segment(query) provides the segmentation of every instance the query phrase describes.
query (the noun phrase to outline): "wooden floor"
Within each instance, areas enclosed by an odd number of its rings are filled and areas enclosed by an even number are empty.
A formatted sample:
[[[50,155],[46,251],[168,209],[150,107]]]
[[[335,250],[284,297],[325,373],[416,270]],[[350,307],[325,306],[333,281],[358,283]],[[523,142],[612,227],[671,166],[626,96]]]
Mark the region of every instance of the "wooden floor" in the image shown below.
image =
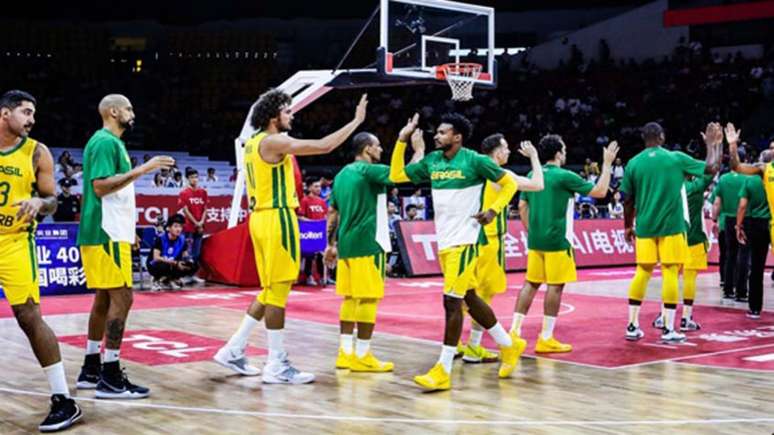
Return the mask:
[[[428,394],[420,392],[412,382],[412,376],[429,368],[436,360],[440,346],[434,341],[378,331],[373,342],[376,354],[396,361],[395,374],[352,374],[332,369],[339,336],[334,319],[326,323],[295,317],[288,319],[286,344],[297,367],[317,373],[316,383],[302,386],[262,385],[259,378],[241,378],[209,361],[156,366],[123,361],[133,381],[152,387],[152,398],[138,401],[94,401],[92,392],[76,393],[86,417],[69,434],[145,433],[366,433],[370,434],[421,433],[528,433],[533,434],[590,433],[701,433],[768,434],[774,432],[774,372],[705,367],[665,362],[615,369],[579,365],[550,359],[525,357],[512,379],[497,380],[496,365],[455,365],[452,391]],[[44,416],[48,398],[46,381],[14,319],[0,318],[0,434],[33,432]],[[245,303],[236,303],[137,309],[131,315],[128,330],[167,329],[226,340],[240,322]],[[568,293],[625,297],[628,278],[578,282],[568,287]],[[79,313],[48,315],[47,320],[59,337],[85,334],[88,306]],[[699,275],[699,300],[708,305],[720,304],[716,273]],[[61,345],[67,373],[72,386],[82,361],[82,346]],[[261,327],[254,334],[250,345],[264,348],[264,335]],[[620,328],[626,325],[588,323],[575,328]],[[649,298],[657,298],[661,281],[655,277],[650,285]],[[61,297],[43,300],[43,311],[53,311]],[[771,284],[766,279],[767,310],[774,308]],[[503,298],[505,305],[512,306],[516,289],[511,289]],[[520,275],[508,279],[514,287],[520,285]],[[332,293],[311,296],[333,300]],[[539,316],[543,308],[536,304],[532,314]],[[507,328],[511,318],[501,318]]]

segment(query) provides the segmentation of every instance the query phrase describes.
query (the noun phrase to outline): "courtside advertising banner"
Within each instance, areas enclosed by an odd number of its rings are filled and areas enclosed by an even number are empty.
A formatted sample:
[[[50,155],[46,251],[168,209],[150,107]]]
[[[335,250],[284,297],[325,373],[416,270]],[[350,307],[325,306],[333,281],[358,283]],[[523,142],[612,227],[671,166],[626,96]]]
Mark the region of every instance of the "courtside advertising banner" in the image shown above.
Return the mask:
[[[626,242],[624,237],[623,220],[592,219],[592,220],[575,220],[572,243],[576,264],[580,267],[601,267],[635,265],[634,247]],[[400,221],[397,227],[399,248],[410,276],[441,274],[437,258],[437,240],[433,221]],[[508,224],[508,232],[504,238],[504,247],[506,259],[506,267],[508,271],[526,271],[527,249],[527,234],[519,220],[510,220]],[[709,254],[710,263],[717,263],[719,255],[718,245],[714,236],[710,235],[711,248]],[[774,266],[774,259],[770,252],[766,266]],[[706,226],[711,229],[711,221]]]

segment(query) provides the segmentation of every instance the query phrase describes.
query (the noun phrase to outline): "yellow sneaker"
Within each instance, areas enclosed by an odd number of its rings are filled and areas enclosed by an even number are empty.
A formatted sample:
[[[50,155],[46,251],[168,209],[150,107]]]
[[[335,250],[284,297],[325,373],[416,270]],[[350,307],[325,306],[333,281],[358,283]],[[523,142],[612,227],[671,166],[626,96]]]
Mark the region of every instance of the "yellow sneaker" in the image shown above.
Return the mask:
[[[393,370],[394,366],[393,362],[383,361],[378,360],[370,351],[363,358],[359,358],[355,355],[352,356],[350,368],[351,372],[390,372]]]
[[[464,350],[464,354],[462,360],[467,363],[490,363],[495,362],[499,360],[499,356],[497,353],[491,352],[480,345],[476,346],[467,345]]]
[[[557,340],[553,337],[546,340],[545,341],[540,335],[535,346],[535,353],[563,353],[572,351],[572,345],[562,343]]]
[[[337,357],[336,362],[336,369],[348,369],[351,367],[351,363],[354,356],[354,354],[348,354],[341,348],[339,348]]]
[[[414,376],[414,382],[429,391],[442,390],[449,390],[451,387],[451,381],[450,374],[446,372],[442,364],[438,362],[427,374]]]
[[[505,378],[509,377],[518,364],[520,357],[527,345],[526,341],[518,336],[515,332],[511,332],[510,334],[512,341],[512,346],[501,348],[501,365],[498,373],[500,378]]]

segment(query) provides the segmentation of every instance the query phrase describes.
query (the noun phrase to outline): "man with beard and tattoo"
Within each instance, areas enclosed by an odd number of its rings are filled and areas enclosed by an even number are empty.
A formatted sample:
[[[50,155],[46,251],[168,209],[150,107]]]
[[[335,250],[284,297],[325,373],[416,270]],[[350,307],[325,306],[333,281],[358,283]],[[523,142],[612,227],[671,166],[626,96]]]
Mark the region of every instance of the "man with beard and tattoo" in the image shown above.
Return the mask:
[[[77,382],[77,389],[96,389],[96,397],[102,399],[136,399],[148,397],[150,393],[148,388],[132,384],[119,365],[119,352],[129,311],[133,301],[132,286],[131,245],[135,240],[135,196],[133,182],[140,177],[162,168],[170,168],[175,160],[168,156],[157,156],[132,170],[130,159],[121,136],[133,127],[135,116],[131,102],[123,95],[111,94],[104,97],[99,104],[98,109],[103,122],[103,128],[94,133],[86,145],[83,157],[83,203],[77,243],[80,247],[87,287],[96,292],[89,319],[85,360]],[[100,347],[104,337],[105,341],[104,355],[101,360]]]
[[[297,279],[300,268],[300,244],[298,220],[296,214],[299,203],[294,180],[293,156],[307,156],[327,154],[339,147],[362,123],[366,117],[367,96],[363,94],[351,121],[336,131],[321,139],[309,140],[297,139],[283,133],[290,131],[293,115],[291,96],[275,88],[261,95],[253,110],[250,123],[258,132],[245,143],[245,165],[250,212],[249,231],[253,246],[258,273],[263,289],[248,309],[239,328],[214,357],[215,362],[246,376],[257,376],[260,372],[256,367],[249,365],[245,356],[247,341],[252,330],[264,316],[269,353],[262,378],[263,383],[302,384],[313,382],[316,377],[311,373],[301,372],[291,365],[283,344],[286,302],[293,282]]]
[[[24,91],[12,90],[0,96],[0,253],[0,283],[18,324],[28,338],[34,354],[47,376],[52,396],[50,413],[39,426],[39,431],[48,432],[65,429],[82,418],[82,413],[77,404],[71,399],[56,337],[42,317],[41,311],[35,241],[36,216],[53,214],[56,206],[53,157],[47,147],[28,136],[35,122],[36,99]]]

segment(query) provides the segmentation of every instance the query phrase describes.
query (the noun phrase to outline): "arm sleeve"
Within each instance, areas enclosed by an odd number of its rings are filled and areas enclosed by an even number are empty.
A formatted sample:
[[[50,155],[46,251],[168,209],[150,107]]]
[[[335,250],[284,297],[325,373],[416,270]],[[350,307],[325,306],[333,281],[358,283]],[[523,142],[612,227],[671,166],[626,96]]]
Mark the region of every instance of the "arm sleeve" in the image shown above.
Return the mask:
[[[106,140],[93,143],[93,147],[88,163],[91,167],[90,172],[90,178],[88,182],[98,179],[108,178],[117,174],[117,168],[118,150],[113,142]]]
[[[677,159],[682,169],[685,174],[693,175],[699,177],[704,175],[706,164],[705,162],[695,159],[686,154],[682,152],[673,152],[673,154]]]
[[[515,194],[517,190],[517,183],[512,177],[507,175],[503,172],[503,176],[496,182],[501,188],[496,197],[495,201],[491,204],[490,208],[494,210],[498,215],[508,205]]]
[[[568,190],[574,193],[578,193],[582,195],[588,195],[590,191],[594,188],[594,184],[584,179],[577,174],[573,172],[569,171],[564,171],[562,182],[563,187]]]
[[[426,157],[422,161],[405,166],[405,152],[407,144],[401,141],[397,141],[392,155],[390,168],[389,179],[394,183],[407,182],[419,183],[431,180],[425,162]]]

